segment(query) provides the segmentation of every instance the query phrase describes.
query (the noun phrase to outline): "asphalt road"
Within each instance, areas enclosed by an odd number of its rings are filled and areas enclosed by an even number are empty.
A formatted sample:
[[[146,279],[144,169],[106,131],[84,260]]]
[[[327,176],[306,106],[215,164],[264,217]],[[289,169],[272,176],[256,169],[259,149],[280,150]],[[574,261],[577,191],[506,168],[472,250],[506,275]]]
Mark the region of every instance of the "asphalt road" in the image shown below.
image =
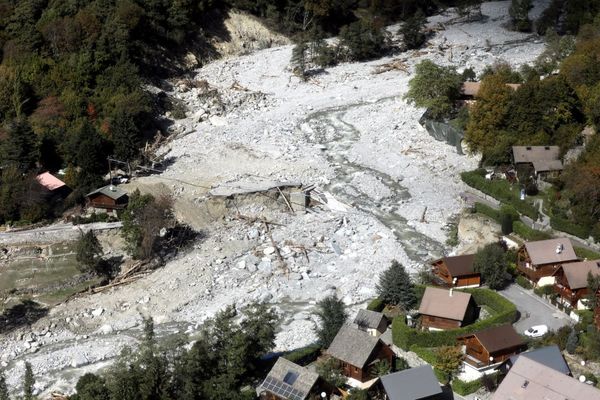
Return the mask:
[[[565,313],[561,312],[531,292],[524,289],[515,283],[505,289],[498,292],[503,296],[515,304],[521,315],[520,319],[514,324],[515,329],[521,334],[530,327],[536,325],[547,325],[550,330],[556,330],[563,326],[575,323]]]

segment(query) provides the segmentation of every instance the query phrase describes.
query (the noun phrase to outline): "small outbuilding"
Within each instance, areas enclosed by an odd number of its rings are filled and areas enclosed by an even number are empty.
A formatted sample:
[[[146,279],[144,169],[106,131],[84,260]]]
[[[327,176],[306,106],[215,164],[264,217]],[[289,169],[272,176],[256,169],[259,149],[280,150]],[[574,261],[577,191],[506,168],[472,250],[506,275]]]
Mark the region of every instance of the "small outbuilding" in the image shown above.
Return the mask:
[[[330,356],[340,362],[343,375],[356,381],[363,383],[374,379],[371,373],[371,368],[379,362],[386,361],[389,366],[393,366],[395,355],[391,348],[381,340],[349,324],[346,324],[340,329],[326,352]]]
[[[493,327],[457,338],[458,342],[465,346],[465,356],[464,363],[476,369],[483,369],[505,361],[514,355],[519,353],[525,349],[526,345],[522,339],[510,324]]]
[[[418,367],[405,370],[386,375],[380,378],[381,388],[386,400],[435,400],[443,398],[443,392],[430,364]]]
[[[452,287],[479,287],[481,282],[481,277],[480,273],[474,271],[474,264],[475,254],[467,254],[465,255],[444,257],[433,262],[432,265],[432,271],[436,277],[442,281],[444,285]]]
[[[357,327],[357,328],[366,332],[373,336],[378,336],[384,333],[387,329],[388,325],[388,321],[384,314],[382,313],[364,309],[360,309],[355,319],[354,318],[354,323]]]
[[[437,288],[427,287],[425,291],[419,308],[419,312],[421,316],[421,324],[422,328],[432,330],[438,330],[455,329],[472,323],[477,318],[477,306],[472,298],[471,294],[454,290],[452,289],[448,290]]]
[[[126,208],[128,203],[129,198],[127,192],[114,185],[108,185],[86,194],[87,206],[99,209],[103,209],[111,211]]]

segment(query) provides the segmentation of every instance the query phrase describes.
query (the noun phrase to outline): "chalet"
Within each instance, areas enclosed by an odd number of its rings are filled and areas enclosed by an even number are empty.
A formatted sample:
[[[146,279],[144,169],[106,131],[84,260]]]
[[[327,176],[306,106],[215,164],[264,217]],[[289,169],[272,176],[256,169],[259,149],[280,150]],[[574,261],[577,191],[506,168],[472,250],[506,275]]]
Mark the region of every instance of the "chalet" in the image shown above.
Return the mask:
[[[557,345],[550,345],[512,356],[498,367],[498,370],[506,374],[517,361],[521,356],[532,360],[558,371],[566,375],[571,376],[571,371],[560,350]]]
[[[560,296],[562,303],[571,307],[579,309],[585,309],[587,308],[583,301],[589,293],[587,278],[589,273],[593,276],[600,276],[600,260],[594,260],[592,261],[583,261],[564,264],[558,268],[554,274],[555,280],[554,288],[556,293]]]
[[[463,292],[430,287],[426,287],[419,309],[421,316],[421,326],[425,329],[434,330],[455,329],[467,325],[475,320],[477,315],[477,307],[471,295]]]
[[[535,399],[554,400],[600,400],[600,391],[592,386],[581,382],[565,374],[531,359],[524,357],[519,357],[515,364],[510,368],[508,373],[493,395],[491,400],[531,400]]]
[[[521,352],[526,346],[523,340],[509,323],[501,326],[493,327],[466,335],[457,338],[458,342],[465,346],[465,357],[464,362],[466,366],[473,367],[478,370],[484,369],[505,361],[512,356]]]
[[[445,286],[456,287],[480,287],[481,278],[480,273],[474,271],[473,267],[475,255],[471,254],[458,256],[446,257],[437,260],[432,263],[432,270],[435,276],[442,281]]]
[[[302,400],[319,396],[323,391],[327,395],[331,393],[331,389],[320,379],[318,374],[285,359],[286,358],[280,357],[275,364],[265,379],[256,390],[257,394],[261,400]]]
[[[37,175],[36,179],[39,184],[46,189],[52,198],[60,198],[64,199],[71,193],[71,189],[61,180],[48,172],[44,172],[44,173]]]
[[[326,352],[329,356],[340,361],[343,375],[350,378],[349,384],[358,386],[362,383],[372,380],[371,369],[375,364],[381,361],[386,361],[388,365],[393,366],[394,357],[394,353],[390,347],[378,338],[371,335],[351,325],[345,324],[340,329]]]
[[[468,106],[470,106],[475,103],[476,99],[478,96],[481,86],[481,82],[464,82],[461,88],[461,92],[460,94],[459,101]],[[511,83],[505,85],[514,90],[516,90],[522,85],[518,84],[509,84]]]
[[[561,265],[572,262],[579,261],[569,238],[559,238],[532,242],[527,242],[519,248],[517,256],[517,268],[519,272],[535,284],[542,286],[555,283],[554,274]]]
[[[560,158],[560,148],[557,146],[512,146],[513,160],[514,166],[523,165],[532,165],[536,177],[541,178],[553,177],[559,175],[563,169],[563,164]]]
[[[384,400],[441,400],[443,397],[442,390],[438,381],[434,374],[431,365],[425,365],[418,367],[405,370],[386,375],[380,378],[380,385]]]
[[[86,196],[88,207],[99,209],[111,210],[123,209],[127,206],[129,198],[126,192],[116,186],[108,185],[87,194]]]
[[[354,323],[357,327],[357,328],[366,332],[373,336],[378,336],[384,333],[387,329],[388,325],[388,321],[384,314],[378,312],[362,309],[360,309],[355,319],[354,318]]]

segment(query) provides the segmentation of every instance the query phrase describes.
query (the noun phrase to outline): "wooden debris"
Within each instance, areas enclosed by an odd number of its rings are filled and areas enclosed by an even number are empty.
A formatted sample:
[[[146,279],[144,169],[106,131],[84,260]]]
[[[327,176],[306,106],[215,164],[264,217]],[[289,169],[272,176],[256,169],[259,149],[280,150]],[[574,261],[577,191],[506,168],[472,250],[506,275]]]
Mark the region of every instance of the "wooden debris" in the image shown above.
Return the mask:
[[[284,194],[278,186],[277,189],[279,193],[284,200],[288,208],[291,213],[294,213],[292,206]]]
[[[405,60],[396,59],[388,63],[376,66],[374,72],[373,70],[372,74],[379,74],[387,72],[394,70],[398,70],[407,73],[409,72],[408,67],[405,61]]]
[[[426,218],[426,213],[428,208],[427,205],[424,209],[420,222],[423,223],[427,223]]]

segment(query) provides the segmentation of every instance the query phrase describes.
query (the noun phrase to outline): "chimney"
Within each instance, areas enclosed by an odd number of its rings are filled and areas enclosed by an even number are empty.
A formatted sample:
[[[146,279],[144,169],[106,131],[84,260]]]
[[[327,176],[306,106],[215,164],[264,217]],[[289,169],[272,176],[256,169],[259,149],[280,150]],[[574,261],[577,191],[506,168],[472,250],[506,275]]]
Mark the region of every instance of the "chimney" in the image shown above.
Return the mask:
[[[453,295],[453,288],[450,288],[449,292],[449,296],[452,297]]]
[[[110,192],[111,191],[115,191],[115,189],[114,185],[111,184],[109,187]]]
[[[556,248],[556,254],[561,254],[564,248],[562,244],[558,244]]]

